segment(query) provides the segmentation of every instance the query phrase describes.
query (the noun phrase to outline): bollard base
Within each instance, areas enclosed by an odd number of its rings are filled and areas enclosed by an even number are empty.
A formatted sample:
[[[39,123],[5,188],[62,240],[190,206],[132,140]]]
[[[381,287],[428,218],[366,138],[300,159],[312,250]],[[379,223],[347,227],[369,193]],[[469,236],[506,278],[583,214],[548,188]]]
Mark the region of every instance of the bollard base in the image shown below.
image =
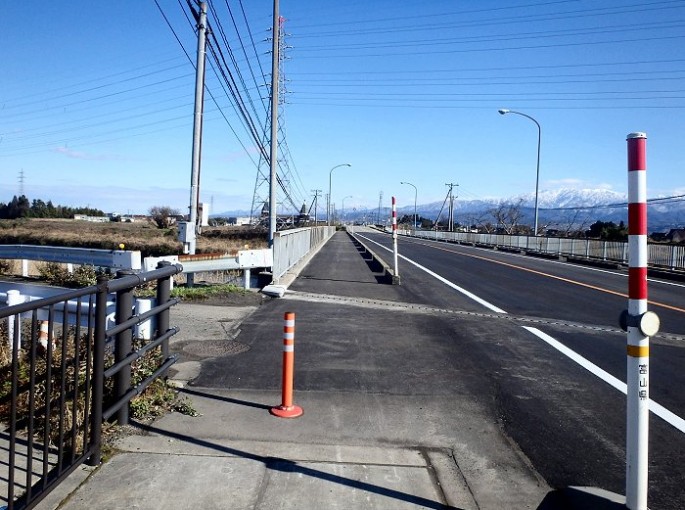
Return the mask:
[[[301,407],[295,405],[291,406],[280,406],[272,407],[269,411],[272,415],[283,418],[295,418],[303,415],[304,411]]]

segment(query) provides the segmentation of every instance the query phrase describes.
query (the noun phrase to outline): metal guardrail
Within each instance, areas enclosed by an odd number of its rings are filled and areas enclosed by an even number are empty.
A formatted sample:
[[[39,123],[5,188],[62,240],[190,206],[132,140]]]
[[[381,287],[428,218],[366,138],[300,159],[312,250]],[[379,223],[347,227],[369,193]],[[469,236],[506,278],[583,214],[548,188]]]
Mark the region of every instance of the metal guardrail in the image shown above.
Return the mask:
[[[454,232],[422,231],[411,231],[411,235],[415,237],[435,240],[526,251],[549,255],[563,256],[581,259],[603,261],[626,265],[628,264],[628,243],[587,239],[575,239],[494,234],[485,234]],[[685,246],[653,244],[648,244],[648,265],[652,267],[661,267],[673,270],[685,270]]]
[[[171,277],[182,270],[181,266],[168,264],[148,273],[122,274],[115,280],[99,279],[97,285],[0,309],[0,341],[5,352],[9,351],[9,361],[0,363],[0,407],[9,418],[0,431],[0,506],[12,510],[31,509],[81,464],[97,465],[101,460],[102,422],[115,415],[120,424],[128,423],[128,403],[173,364],[177,358],[169,355],[168,339],[178,331],[169,327],[169,310],[177,301],[170,298]],[[153,280],[157,282],[156,306],[145,312],[136,314],[133,308],[133,289]],[[159,362],[151,375],[133,386],[131,382],[131,363],[152,350],[160,352]],[[133,327],[156,317],[156,327],[152,340],[133,347]],[[85,325],[78,319],[73,326],[61,325],[56,320],[58,307],[66,308],[70,301],[78,302],[76,314],[85,316]],[[107,295],[116,292],[116,309],[114,326],[106,327]],[[113,392],[105,394],[106,379],[113,379]],[[114,339],[113,359],[106,347],[107,339]],[[38,311],[47,308],[47,321],[39,320]]]
[[[329,239],[336,232],[336,227],[332,226],[310,227],[280,231],[276,232],[274,236],[272,274],[274,283],[278,283],[279,279],[291,268],[313,249]]]
[[[29,245],[0,245],[0,259],[37,260],[47,262],[57,262],[120,269],[141,270],[141,251],[91,249],[85,248],[60,247]]]

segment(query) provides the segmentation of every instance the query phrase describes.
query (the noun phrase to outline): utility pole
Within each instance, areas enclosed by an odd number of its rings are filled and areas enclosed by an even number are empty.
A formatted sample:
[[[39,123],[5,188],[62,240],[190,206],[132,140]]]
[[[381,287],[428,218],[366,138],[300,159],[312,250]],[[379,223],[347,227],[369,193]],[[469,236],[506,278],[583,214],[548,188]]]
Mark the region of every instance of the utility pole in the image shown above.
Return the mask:
[[[184,228],[179,230],[180,241],[184,243],[184,252],[195,255],[196,245],[196,235],[198,231],[198,211],[201,153],[202,130],[203,120],[204,86],[206,51],[207,19],[207,2],[201,2],[197,28],[198,34],[194,118],[191,179],[189,222]],[[193,273],[187,275],[187,285],[192,286],[194,282]]]
[[[379,194],[379,195],[378,216],[376,217],[378,218],[377,223],[379,226],[381,223],[381,217],[382,205],[383,195],[383,191],[381,190]]]
[[[311,190],[313,194],[314,193],[313,197],[314,217],[314,225],[317,226],[318,224],[317,208],[318,206],[318,198],[321,196],[322,190],[316,189],[315,190]],[[310,210],[311,212],[311,208],[310,206]]]
[[[271,127],[270,150],[270,169],[269,192],[269,229],[268,246],[272,249],[277,226],[277,199],[276,192],[277,177],[278,119],[279,78],[280,42],[280,27],[279,0],[274,0],[273,6],[272,53],[271,99]]]
[[[449,187],[448,195],[449,199],[448,223],[448,231],[454,231],[454,201],[455,197],[453,193],[453,187],[460,185],[453,183],[448,183],[445,185]]]

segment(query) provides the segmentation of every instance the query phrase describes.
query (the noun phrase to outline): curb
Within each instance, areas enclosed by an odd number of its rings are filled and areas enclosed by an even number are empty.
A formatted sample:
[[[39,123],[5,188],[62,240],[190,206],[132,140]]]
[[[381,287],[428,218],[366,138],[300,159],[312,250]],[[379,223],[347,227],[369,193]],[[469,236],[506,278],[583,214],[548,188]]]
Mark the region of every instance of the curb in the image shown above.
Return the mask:
[[[371,263],[374,263],[380,266],[382,270],[384,278],[388,284],[396,285],[400,285],[400,276],[394,274],[394,270],[375,252],[368,247],[365,243],[356,237],[353,233],[346,231],[356,246],[363,249],[363,253],[368,253],[371,257]]]

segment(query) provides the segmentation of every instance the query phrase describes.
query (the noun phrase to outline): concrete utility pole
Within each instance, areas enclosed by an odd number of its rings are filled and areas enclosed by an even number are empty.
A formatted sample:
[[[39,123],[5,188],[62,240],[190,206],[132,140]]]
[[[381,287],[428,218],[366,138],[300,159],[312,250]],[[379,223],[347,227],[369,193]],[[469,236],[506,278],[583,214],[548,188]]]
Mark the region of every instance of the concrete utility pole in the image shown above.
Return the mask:
[[[445,183],[449,188],[448,194],[449,200],[448,223],[448,231],[454,231],[454,198],[453,190],[454,186],[459,186],[458,184],[452,183]]]
[[[322,190],[317,189],[315,190],[311,190],[314,195],[313,205],[314,209],[314,225],[317,226],[318,220],[317,207],[318,209],[318,198],[321,196]]]
[[[272,249],[277,226],[277,195],[276,197],[277,171],[278,119],[279,77],[280,43],[280,29],[279,0],[274,0],[273,6],[272,53],[271,102],[271,128],[270,151],[270,174],[269,197],[269,229],[268,246]]]
[[[196,246],[195,235],[198,229],[198,215],[199,193],[203,115],[206,48],[207,20],[207,2],[200,2],[200,14],[198,24],[198,37],[195,94],[195,101],[192,158],[189,225],[189,230],[192,237],[189,241],[189,253],[194,255]]]
[[[179,224],[179,240],[184,244],[184,253],[195,254],[196,248],[196,236],[199,232],[198,220],[199,191],[201,156],[201,149],[203,118],[204,87],[206,51],[207,17],[207,2],[201,2],[198,20],[198,34],[194,115],[190,198],[189,221]],[[194,276],[191,272],[187,277],[187,286],[192,287],[194,282]]]
[[[382,203],[383,197],[383,193],[382,189],[379,193],[379,198],[378,213],[378,217],[377,224],[380,225],[381,223],[381,217]]]

